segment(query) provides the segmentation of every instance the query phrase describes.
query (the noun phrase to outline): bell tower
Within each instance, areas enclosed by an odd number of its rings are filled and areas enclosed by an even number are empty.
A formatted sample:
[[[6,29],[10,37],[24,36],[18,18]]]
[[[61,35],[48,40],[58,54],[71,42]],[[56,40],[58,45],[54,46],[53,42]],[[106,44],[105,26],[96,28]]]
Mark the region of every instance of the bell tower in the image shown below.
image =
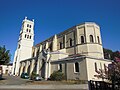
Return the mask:
[[[34,41],[34,20],[28,20],[26,16],[22,23],[22,25],[19,36],[17,48],[15,52],[13,66],[13,70],[12,74],[17,75],[19,74],[19,71],[20,61],[27,59],[32,57],[32,49]]]

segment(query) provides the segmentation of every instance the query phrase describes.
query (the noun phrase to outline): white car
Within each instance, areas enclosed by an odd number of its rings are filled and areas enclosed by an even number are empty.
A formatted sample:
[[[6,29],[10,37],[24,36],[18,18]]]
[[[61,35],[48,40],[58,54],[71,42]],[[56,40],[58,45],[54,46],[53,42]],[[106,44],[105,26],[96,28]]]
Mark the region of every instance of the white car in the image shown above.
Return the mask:
[[[41,81],[43,78],[39,76],[36,76],[35,79],[35,81]]]

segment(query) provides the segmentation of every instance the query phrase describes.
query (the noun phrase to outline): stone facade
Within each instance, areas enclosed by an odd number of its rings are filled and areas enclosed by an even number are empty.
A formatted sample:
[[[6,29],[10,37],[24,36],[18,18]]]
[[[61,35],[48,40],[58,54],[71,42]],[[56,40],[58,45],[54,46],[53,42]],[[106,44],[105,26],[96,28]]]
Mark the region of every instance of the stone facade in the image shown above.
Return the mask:
[[[50,77],[50,76],[53,72],[59,70],[60,68],[65,75],[67,80],[68,79],[72,79],[89,80],[97,80],[99,79],[93,76],[96,74],[95,68],[95,64],[96,62],[98,64],[98,68],[102,68],[103,64],[107,65],[106,66],[110,63],[112,63],[108,60],[105,60],[103,56],[103,50],[101,36],[100,32],[100,28],[96,23],[92,22],[86,22],[72,27],[67,30],[64,31],[51,37],[36,45],[32,47],[33,39],[31,42],[30,47],[31,52],[27,51],[23,50],[27,53],[28,52],[32,55],[30,57],[26,56],[24,59],[20,60],[19,61],[19,66],[18,75],[21,75],[22,72],[28,73],[30,76],[32,72],[36,72],[38,74],[42,77],[46,79]],[[24,43],[28,44],[30,43],[23,42],[24,45]]]
[[[12,63],[11,63],[7,65],[0,65],[2,68],[3,72],[1,73],[8,75],[9,73],[9,76],[12,72],[12,67],[13,69]]]
[[[18,75],[19,73],[20,63],[21,61],[32,57],[31,54],[32,56],[32,50],[34,39],[34,20],[32,21],[28,20],[26,16],[24,20],[23,19],[21,30],[19,36],[17,48],[15,52],[13,65],[13,69],[12,74]]]

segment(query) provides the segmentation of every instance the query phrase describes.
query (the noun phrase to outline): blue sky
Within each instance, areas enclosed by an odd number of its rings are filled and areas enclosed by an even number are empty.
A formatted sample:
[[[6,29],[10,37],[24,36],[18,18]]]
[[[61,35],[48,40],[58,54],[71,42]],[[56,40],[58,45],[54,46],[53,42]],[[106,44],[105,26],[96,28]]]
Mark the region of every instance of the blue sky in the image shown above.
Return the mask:
[[[14,53],[16,49],[17,45],[17,42],[20,30],[22,23],[22,21],[26,15],[29,19],[35,19],[35,40],[34,44],[36,44],[55,34],[63,31],[77,24],[90,21],[95,22],[100,25],[101,29],[101,33],[102,37],[103,47],[110,49],[114,50],[112,51],[120,50],[120,24],[120,0],[0,0],[0,45],[6,45],[6,48],[10,50],[12,57],[11,59],[13,60]]]

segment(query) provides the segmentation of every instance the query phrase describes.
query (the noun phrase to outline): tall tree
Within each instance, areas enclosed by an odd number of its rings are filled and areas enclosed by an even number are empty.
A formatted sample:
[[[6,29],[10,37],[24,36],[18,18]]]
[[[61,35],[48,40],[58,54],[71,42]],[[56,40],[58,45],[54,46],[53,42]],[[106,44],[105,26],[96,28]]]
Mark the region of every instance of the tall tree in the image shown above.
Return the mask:
[[[5,45],[3,46],[4,47],[0,46],[0,65],[4,64],[8,64],[10,61],[10,56],[11,58],[10,51],[11,50],[6,50]]]
[[[120,58],[120,52],[118,51],[113,52],[113,51],[109,49],[103,48],[104,56],[105,59],[116,60],[116,56],[118,58]]]
[[[109,49],[103,48],[104,56],[105,59],[108,59],[113,60],[114,59],[113,52],[113,51]]]

